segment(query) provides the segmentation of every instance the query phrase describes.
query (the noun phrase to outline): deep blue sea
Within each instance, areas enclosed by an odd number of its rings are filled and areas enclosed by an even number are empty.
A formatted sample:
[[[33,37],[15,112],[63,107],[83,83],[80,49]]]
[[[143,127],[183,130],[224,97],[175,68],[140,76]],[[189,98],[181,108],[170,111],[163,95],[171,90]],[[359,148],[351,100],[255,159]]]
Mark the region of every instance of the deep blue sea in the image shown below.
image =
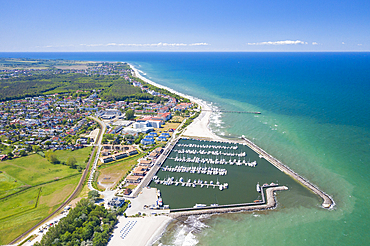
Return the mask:
[[[262,115],[240,114],[214,114],[210,124],[212,130],[221,136],[232,138],[245,135],[273,155],[318,186],[335,200],[336,208],[329,211],[320,207],[320,201],[314,201],[303,195],[288,191],[277,193],[278,207],[271,211],[196,217],[192,217],[183,222],[178,221],[170,225],[157,245],[339,245],[369,245],[370,176],[370,53],[149,53],[131,52],[129,53],[0,53],[0,57],[55,58],[62,59],[129,62],[142,71],[145,77],[181,92],[203,99],[214,106],[224,110],[249,111],[261,111]]]

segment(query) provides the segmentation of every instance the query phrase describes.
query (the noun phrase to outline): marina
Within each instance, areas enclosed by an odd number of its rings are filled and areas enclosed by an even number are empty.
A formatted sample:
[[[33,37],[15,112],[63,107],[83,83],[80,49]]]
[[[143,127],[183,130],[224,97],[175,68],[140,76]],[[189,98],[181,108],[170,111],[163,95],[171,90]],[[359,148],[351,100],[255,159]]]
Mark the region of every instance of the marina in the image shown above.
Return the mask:
[[[162,168],[162,171],[167,172],[165,171],[172,172],[191,173],[195,174],[195,173],[199,174],[216,175],[227,175],[227,169],[223,168],[204,167],[198,166],[200,167],[191,166],[193,167],[187,166],[181,166],[177,165],[173,167],[171,167],[167,166]]]
[[[211,208],[222,208],[225,206],[229,207],[238,204],[237,206],[249,206],[263,203],[266,188],[280,184],[287,187],[291,187],[310,196],[309,191],[302,186],[298,185],[294,179],[282,172],[253,150],[245,143],[213,141],[185,138],[181,138],[172,147],[162,165],[158,168],[158,172],[154,174],[151,178],[149,186],[160,190],[162,204],[168,204],[171,211],[176,211],[179,209],[202,209],[204,204],[206,209]]]
[[[207,188],[211,187],[212,189],[217,188],[220,190],[228,189],[229,186],[228,183],[220,183],[217,178],[217,182],[211,181],[205,181],[198,179],[193,179],[195,180],[189,179],[186,182],[181,176],[179,180],[174,180],[174,177],[169,177],[162,180],[159,179],[157,175],[153,177],[153,181],[157,184],[169,185],[173,185],[177,186],[180,185],[182,186],[195,188],[198,186],[202,188],[204,187]]]

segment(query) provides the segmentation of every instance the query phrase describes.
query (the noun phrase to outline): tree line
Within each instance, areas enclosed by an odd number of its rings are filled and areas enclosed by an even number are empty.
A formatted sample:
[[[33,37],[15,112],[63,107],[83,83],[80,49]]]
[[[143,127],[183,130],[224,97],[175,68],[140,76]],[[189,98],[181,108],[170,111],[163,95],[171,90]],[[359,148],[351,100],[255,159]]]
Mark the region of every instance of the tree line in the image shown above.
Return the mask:
[[[76,246],[85,245],[102,246],[107,244],[109,237],[113,230],[117,222],[117,215],[122,214],[125,208],[109,210],[105,209],[104,206],[96,205],[91,199],[83,199],[77,203],[76,207],[70,211],[68,215],[60,220],[58,224],[50,227],[48,232],[45,234],[40,242],[34,244],[34,246],[47,246],[51,245],[58,246]]]

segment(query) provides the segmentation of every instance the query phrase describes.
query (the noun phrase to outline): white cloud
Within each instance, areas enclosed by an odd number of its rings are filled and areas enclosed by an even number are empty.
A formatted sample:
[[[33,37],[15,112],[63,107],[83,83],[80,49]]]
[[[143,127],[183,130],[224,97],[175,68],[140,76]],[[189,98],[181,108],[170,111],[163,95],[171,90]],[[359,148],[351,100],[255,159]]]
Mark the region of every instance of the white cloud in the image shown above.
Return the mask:
[[[345,43],[346,42],[342,42],[343,46]]]
[[[312,42],[312,45],[318,45],[318,43],[316,42]]]
[[[292,45],[301,44],[307,44],[307,42],[305,42],[298,40],[294,41],[290,40],[287,40],[283,41],[271,41],[263,42],[251,43],[247,43],[247,45],[290,45],[294,44]]]
[[[206,43],[193,43],[189,44],[181,43],[165,43],[159,42],[161,43],[154,43],[140,44],[131,43],[133,44],[117,43],[99,44],[79,44],[82,46],[92,47],[103,46],[117,46],[136,47],[172,47],[191,46],[207,46],[210,44]]]
[[[189,44],[189,46],[207,46],[210,44],[206,43],[191,43],[193,44]]]
[[[362,44],[357,44],[358,46],[362,46]]]

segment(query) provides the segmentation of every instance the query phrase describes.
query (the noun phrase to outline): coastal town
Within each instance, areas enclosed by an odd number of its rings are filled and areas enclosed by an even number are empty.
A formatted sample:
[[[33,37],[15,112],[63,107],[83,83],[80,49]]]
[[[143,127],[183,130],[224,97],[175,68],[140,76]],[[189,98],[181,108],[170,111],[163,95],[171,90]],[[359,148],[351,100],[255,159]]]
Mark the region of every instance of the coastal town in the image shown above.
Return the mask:
[[[330,208],[335,205],[334,200],[246,138],[231,141],[215,135],[208,127],[213,109],[203,102],[154,83],[141,76],[138,70],[125,63],[112,63],[57,61],[64,64],[55,64],[51,61],[37,61],[42,65],[48,64],[49,68],[3,68],[0,72],[0,83],[8,91],[8,95],[2,94],[0,105],[0,172],[10,188],[4,189],[0,195],[0,209],[7,209],[7,215],[1,219],[10,221],[18,216],[29,219],[28,213],[19,211],[48,211],[27,227],[9,237],[8,242],[26,245],[48,245],[75,240],[78,245],[151,245],[174,218],[193,215],[274,209],[276,205],[275,192],[287,190],[289,186],[277,184],[278,179],[291,184],[298,180],[324,200],[323,207]],[[67,231],[59,235],[55,228],[66,226],[67,221],[86,220],[83,206],[91,207],[91,211],[100,211],[100,216],[94,229],[83,235],[76,232],[84,229],[88,222],[77,225],[72,235]],[[52,207],[45,206],[44,191],[54,186],[53,196],[62,196]],[[33,76],[46,82],[29,95],[28,90],[33,82]],[[21,207],[8,209],[12,199],[17,199]],[[14,88],[14,80],[22,85],[18,91]],[[33,199],[37,198],[27,205],[26,197]],[[68,192],[61,193],[67,186]],[[239,197],[240,192],[248,195]],[[140,234],[143,230],[148,232],[144,235]],[[11,232],[15,228],[6,228]],[[29,172],[25,179],[24,172]],[[238,179],[236,173],[242,174]]]
[[[198,114],[197,106],[188,100],[168,93],[168,95],[162,90],[156,91],[154,87],[149,88],[142,80],[133,78],[134,72],[128,66],[121,63],[93,63],[92,67],[83,65],[84,69],[72,67],[41,69],[1,69],[0,74],[0,80],[4,82],[36,76],[80,74],[93,77],[100,76],[107,77],[118,76],[134,88],[138,88],[146,98],[143,100],[131,98],[127,100],[104,100],[101,96],[106,88],[89,90],[83,89],[59,93],[54,93],[0,101],[0,158],[2,163],[1,174],[12,179],[16,182],[17,178],[10,176],[11,172],[7,172],[8,168],[13,167],[13,162],[18,161],[27,166],[29,158],[34,159],[38,156],[57,166],[66,166],[81,173],[91,172],[93,176],[89,179],[90,189],[101,192],[115,190],[116,196],[104,200],[105,205],[109,208],[118,208],[127,205],[128,201],[119,197],[130,195],[140,183],[162,153],[164,147],[179,126],[189,120],[194,114]],[[126,159],[132,159],[137,163],[127,167],[128,172],[119,172],[116,180],[104,187],[104,180],[99,179],[99,174],[104,175],[104,170],[98,171],[107,165],[114,166],[126,165]],[[83,161],[76,161],[77,156],[66,160],[57,153],[76,153],[80,150],[85,149],[94,151],[94,147],[98,149],[98,154],[95,160],[97,165],[88,171],[89,157],[85,156]],[[15,196],[26,189],[22,187],[7,191],[1,197]],[[47,227],[41,226],[39,231],[46,232]],[[68,215],[68,210],[64,209],[64,215]],[[41,240],[42,232],[37,238]]]

